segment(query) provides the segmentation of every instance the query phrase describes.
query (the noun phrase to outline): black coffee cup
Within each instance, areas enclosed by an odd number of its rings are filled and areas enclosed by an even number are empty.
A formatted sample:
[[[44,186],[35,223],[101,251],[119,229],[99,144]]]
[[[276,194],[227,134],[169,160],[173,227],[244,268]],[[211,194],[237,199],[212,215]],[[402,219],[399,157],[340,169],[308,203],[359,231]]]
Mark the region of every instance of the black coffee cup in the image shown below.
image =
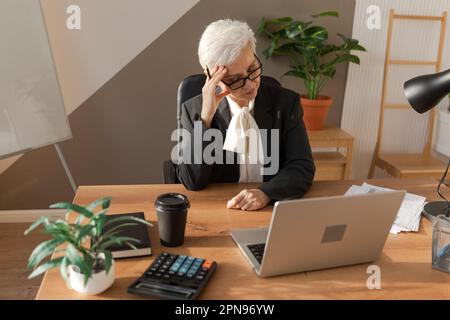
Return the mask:
[[[174,247],[182,245],[184,241],[185,229],[187,217],[187,211],[190,206],[189,200],[185,195],[177,193],[168,193],[158,196],[154,204],[155,205],[158,221],[158,228],[160,237],[160,241],[163,246],[170,247]]]

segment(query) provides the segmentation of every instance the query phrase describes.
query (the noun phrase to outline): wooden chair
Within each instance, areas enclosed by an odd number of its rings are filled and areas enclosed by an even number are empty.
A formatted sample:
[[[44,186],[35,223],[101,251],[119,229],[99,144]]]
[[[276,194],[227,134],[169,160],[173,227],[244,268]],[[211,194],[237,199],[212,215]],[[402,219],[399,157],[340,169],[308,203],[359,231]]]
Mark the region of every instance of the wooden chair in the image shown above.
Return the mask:
[[[395,14],[392,8],[389,14],[389,20],[386,51],[384,69],[383,84],[377,141],[369,173],[369,178],[373,177],[375,166],[384,170],[389,174],[397,178],[435,177],[440,178],[445,170],[445,165],[440,161],[431,156],[431,151],[433,134],[433,130],[436,108],[430,111],[428,122],[428,131],[427,140],[421,153],[417,154],[386,154],[380,153],[384,121],[384,111],[387,109],[412,109],[408,104],[392,104],[386,103],[387,82],[388,73],[390,65],[410,65],[419,66],[430,65],[435,66],[436,72],[440,71],[442,62],[442,57],[445,35],[447,12],[445,11],[442,16],[426,16],[404,15]],[[437,61],[391,60],[391,47],[394,19],[429,21],[439,21],[441,25],[437,57]]]

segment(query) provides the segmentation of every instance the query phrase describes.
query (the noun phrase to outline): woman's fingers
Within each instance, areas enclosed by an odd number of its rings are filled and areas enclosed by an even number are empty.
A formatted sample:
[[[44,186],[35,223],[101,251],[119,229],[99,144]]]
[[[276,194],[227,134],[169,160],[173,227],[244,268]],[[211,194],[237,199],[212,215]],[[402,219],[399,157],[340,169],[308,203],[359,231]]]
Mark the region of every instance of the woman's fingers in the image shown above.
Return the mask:
[[[246,190],[242,190],[241,192],[230,200],[228,201],[227,206],[229,208],[236,208],[236,204],[241,201],[245,194]]]
[[[262,191],[258,189],[250,189],[248,190],[242,190],[238,195],[234,197],[228,202],[227,206],[228,208],[239,209],[246,211],[258,210],[266,206],[271,199]]]
[[[215,88],[223,78],[225,75],[227,71],[227,69],[226,68],[222,66],[216,71],[212,74],[212,76],[210,80],[211,85]]]
[[[255,206],[255,201],[253,200],[249,200],[251,201],[247,201],[241,208],[241,210],[245,210],[243,211],[249,210],[253,210],[253,209]]]
[[[238,208],[242,209],[246,204],[250,202],[249,196],[251,195],[246,191],[245,192],[243,196],[240,201],[237,202],[236,205]]]

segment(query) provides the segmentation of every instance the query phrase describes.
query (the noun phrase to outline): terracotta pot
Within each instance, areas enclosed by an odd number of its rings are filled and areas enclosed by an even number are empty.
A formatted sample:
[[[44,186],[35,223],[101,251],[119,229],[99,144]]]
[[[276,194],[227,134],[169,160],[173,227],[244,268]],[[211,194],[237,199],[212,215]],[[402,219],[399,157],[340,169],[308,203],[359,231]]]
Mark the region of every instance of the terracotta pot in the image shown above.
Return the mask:
[[[301,95],[301,105],[303,108],[304,113],[304,117],[303,117],[307,130],[319,130],[323,129],[325,121],[329,108],[334,100],[330,97],[324,96],[320,96],[315,100],[308,99],[306,95]]]

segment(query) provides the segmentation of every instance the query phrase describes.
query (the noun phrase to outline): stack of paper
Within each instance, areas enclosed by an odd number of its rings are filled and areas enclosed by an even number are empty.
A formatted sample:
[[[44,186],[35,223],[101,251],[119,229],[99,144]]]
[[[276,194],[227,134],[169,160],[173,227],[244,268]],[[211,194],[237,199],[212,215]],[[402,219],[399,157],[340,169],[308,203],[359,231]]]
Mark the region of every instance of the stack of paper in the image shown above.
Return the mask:
[[[419,229],[421,213],[425,204],[426,198],[424,197],[408,193],[406,193],[405,197],[398,212],[397,216],[391,229],[391,233],[396,234],[402,231],[410,232],[411,231],[417,232]],[[381,192],[392,191],[392,189],[385,188],[372,185],[365,183],[361,186],[353,185],[349,188],[345,194],[346,195],[365,194],[375,192]]]

